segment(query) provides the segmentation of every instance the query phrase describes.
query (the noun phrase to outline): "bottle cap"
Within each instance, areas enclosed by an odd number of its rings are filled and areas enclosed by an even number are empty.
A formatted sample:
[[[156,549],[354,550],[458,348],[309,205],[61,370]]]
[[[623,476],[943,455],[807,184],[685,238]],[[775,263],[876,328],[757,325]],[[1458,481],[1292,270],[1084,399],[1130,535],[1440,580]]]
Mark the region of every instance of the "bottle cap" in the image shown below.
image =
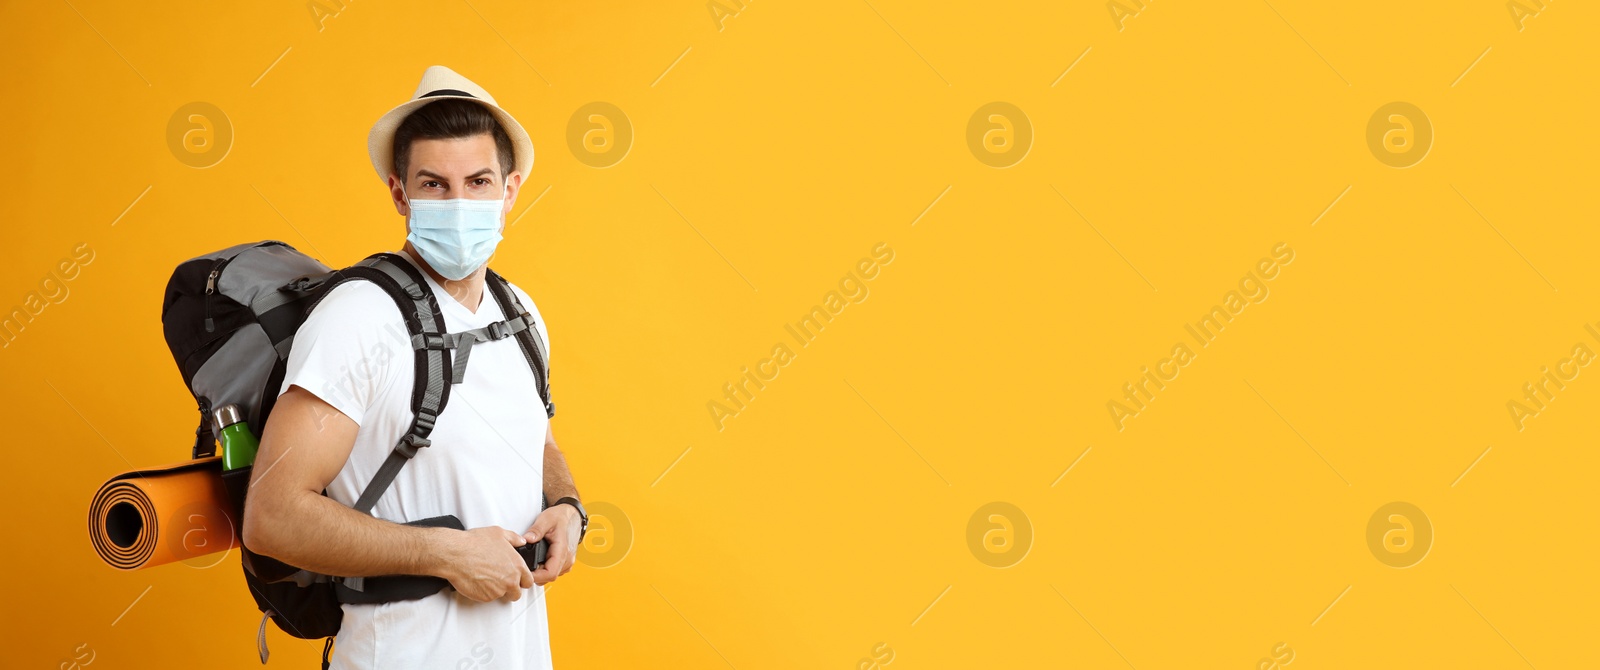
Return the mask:
[[[212,413],[216,430],[220,433],[222,429],[240,422],[244,420],[238,406],[234,404],[229,404],[214,409]]]

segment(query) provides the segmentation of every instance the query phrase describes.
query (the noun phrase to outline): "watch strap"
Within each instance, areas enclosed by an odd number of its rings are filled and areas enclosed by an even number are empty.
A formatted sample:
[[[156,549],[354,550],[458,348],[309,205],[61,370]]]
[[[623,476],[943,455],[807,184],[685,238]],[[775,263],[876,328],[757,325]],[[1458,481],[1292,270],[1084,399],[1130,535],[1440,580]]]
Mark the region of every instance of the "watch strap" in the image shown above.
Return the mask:
[[[553,506],[564,504],[569,504],[577,510],[580,516],[580,536],[579,543],[581,543],[586,535],[589,521],[587,513],[577,498],[569,496],[559,499],[550,505]]]

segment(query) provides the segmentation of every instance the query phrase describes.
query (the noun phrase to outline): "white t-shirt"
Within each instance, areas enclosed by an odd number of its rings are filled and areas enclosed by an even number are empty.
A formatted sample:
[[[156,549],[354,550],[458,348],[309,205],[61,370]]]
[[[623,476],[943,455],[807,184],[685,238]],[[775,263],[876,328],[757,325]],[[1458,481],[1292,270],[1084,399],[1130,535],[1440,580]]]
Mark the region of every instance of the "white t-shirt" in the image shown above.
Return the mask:
[[[473,347],[463,382],[455,385],[430,437],[431,443],[405,466],[371,511],[376,518],[400,522],[454,514],[468,528],[499,526],[522,534],[541,511],[543,447],[549,424],[530,367],[514,336],[478,344]],[[415,362],[405,324],[393,300],[378,285],[355,279],[330,290],[296,333],[282,389],[300,385],[360,425],[352,453],[326,491],[334,500],[351,507],[409,426]],[[517,601],[476,602],[449,588],[424,599],[377,604],[346,604],[332,659],[333,670],[383,668],[552,669],[543,586],[534,586]],[[447,333],[471,330],[505,318],[486,286],[475,314],[423,273],[443,313]],[[533,301],[521,289],[511,286],[549,347],[548,333]]]

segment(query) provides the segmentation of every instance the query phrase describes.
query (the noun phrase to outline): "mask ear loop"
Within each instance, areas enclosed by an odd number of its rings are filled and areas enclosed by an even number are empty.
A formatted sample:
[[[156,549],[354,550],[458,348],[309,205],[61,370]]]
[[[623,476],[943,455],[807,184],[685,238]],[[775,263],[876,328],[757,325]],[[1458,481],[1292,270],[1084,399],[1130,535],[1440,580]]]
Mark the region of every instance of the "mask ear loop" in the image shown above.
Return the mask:
[[[500,227],[497,233],[503,239],[505,228],[509,225],[507,219],[507,212],[502,212],[500,216]],[[505,198],[509,191],[509,179],[503,179],[503,188],[501,200],[503,209],[505,206]],[[487,266],[488,261],[493,260],[495,253],[498,249],[498,240],[495,251],[491,251],[489,258],[484,261]]]
[[[402,178],[400,185],[407,209],[406,222],[408,235],[409,235],[414,215],[414,211],[404,184],[404,180]]]
[[[503,209],[505,206],[505,201],[506,197],[509,193],[509,179],[503,179],[503,189],[501,199]],[[500,216],[501,220],[501,229],[503,230],[507,224],[506,217],[508,213],[503,211]]]

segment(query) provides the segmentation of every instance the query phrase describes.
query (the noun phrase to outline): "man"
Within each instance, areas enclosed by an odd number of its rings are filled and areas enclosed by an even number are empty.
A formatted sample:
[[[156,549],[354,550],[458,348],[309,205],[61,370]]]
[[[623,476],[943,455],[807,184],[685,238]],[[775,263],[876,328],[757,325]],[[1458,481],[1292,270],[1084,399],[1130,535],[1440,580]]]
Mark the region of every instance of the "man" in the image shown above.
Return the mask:
[[[297,332],[278,401],[264,429],[243,526],[243,541],[252,550],[317,573],[350,577],[402,574],[442,576],[452,587],[422,599],[378,604],[344,604],[332,668],[552,668],[543,587],[571,568],[587,521],[566,463],[554,437],[530,367],[514,337],[480,342],[472,347],[465,378],[455,385],[426,447],[410,460],[367,516],[350,508],[413,419],[410,401],[415,371],[404,319],[387,293],[368,281],[347,281],[327,293]],[[531,139],[480,87],[445,67],[428,68],[413,98],[380,118],[369,136],[369,154],[399,214],[407,217],[407,237],[401,254],[425,273],[450,333],[471,330],[507,318],[485,287],[485,269],[533,158]],[[547,563],[531,572],[515,547],[549,539]],[[469,530],[411,527],[403,522],[454,514]],[[544,321],[529,295],[511,286],[547,343]]]

